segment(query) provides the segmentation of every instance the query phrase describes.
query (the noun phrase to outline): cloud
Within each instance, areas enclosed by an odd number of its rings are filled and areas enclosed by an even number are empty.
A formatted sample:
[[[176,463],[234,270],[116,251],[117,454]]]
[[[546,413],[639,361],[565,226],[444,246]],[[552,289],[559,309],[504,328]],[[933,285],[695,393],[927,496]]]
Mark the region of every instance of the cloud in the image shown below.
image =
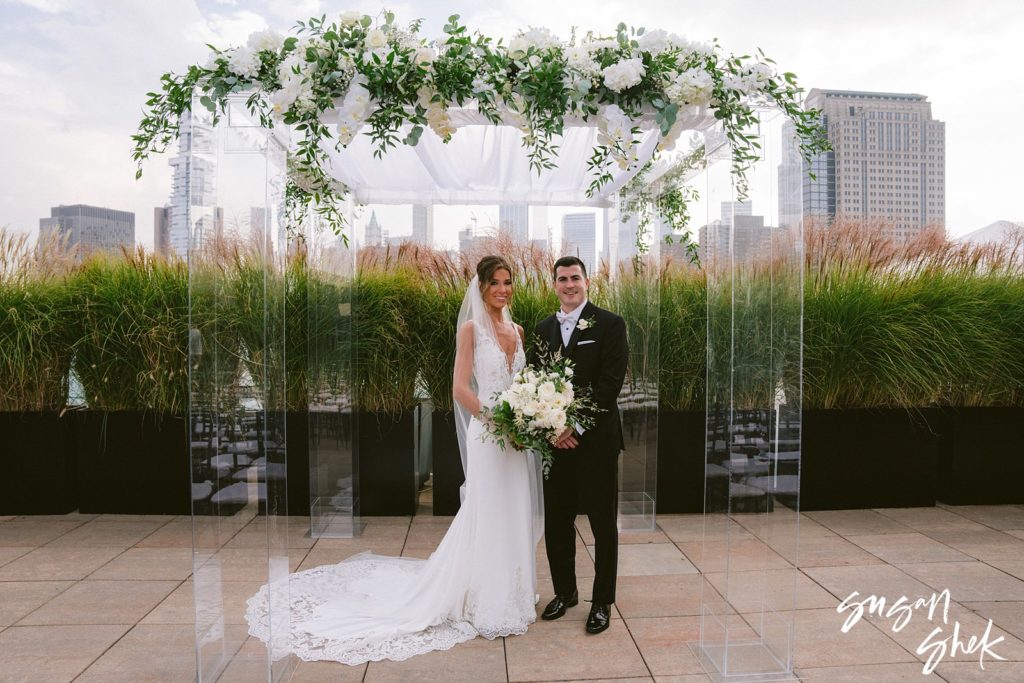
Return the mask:
[[[4,4],[19,4],[32,9],[47,13],[58,13],[67,11],[73,8],[74,4],[71,0],[5,0]]]

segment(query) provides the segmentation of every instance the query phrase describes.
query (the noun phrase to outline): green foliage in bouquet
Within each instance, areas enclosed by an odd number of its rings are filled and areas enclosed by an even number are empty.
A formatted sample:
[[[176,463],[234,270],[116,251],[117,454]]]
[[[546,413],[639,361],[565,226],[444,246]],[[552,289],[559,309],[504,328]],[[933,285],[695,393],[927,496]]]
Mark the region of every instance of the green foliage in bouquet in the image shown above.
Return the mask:
[[[509,388],[493,397],[496,401],[492,407],[480,409],[487,431],[487,436],[504,449],[507,445],[519,450],[532,450],[541,456],[543,474],[546,480],[553,464],[553,442],[568,426],[577,425],[584,429],[592,428],[598,408],[587,391],[573,387],[573,362],[556,351],[538,354],[538,363],[529,365],[515,375]]]

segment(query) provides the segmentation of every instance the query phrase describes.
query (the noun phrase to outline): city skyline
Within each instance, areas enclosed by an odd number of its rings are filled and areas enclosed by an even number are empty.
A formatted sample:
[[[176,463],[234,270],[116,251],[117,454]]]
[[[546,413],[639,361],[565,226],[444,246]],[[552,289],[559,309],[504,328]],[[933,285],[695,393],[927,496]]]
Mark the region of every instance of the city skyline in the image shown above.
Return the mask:
[[[6,98],[0,121],[9,138],[7,157],[18,161],[0,169],[0,225],[32,232],[49,205],[79,203],[125,207],[137,215],[136,242],[153,247],[153,209],[167,204],[174,177],[168,161],[176,149],[147,161],[142,181],[135,183],[129,138],[138,120],[145,94],[158,83],[159,73],[206,61],[206,42],[225,46],[243,42],[250,33],[267,27],[286,32],[300,16],[325,13],[331,16],[352,5],[308,0],[299,6],[267,0],[239,3],[208,0],[139,5],[121,0],[70,3],[63,0],[8,0],[0,5],[0,34],[5,40],[0,62],[0,90]],[[663,27],[700,41],[718,37],[725,50],[743,54],[760,46],[786,70],[795,71],[804,87],[921,93],[929,98],[935,118],[946,123],[946,227],[953,238],[999,220],[1022,221],[1024,214],[1015,198],[1018,173],[1014,160],[1024,152],[1020,136],[1002,134],[1001,112],[1018,111],[1024,103],[1024,92],[1004,87],[1016,37],[1024,26],[1024,9],[1012,2],[985,3],[964,16],[951,1],[931,3],[926,13],[878,1],[822,7],[810,2],[791,2],[768,7],[745,1],[712,8],[694,3],[648,3],[625,14],[620,6],[591,7],[572,2],[556,7],[529,0],[463,12],[462,20],[474,29],[508,38],[509,27],[545,25],[564,39],[572,25],[608,31],[623,19],[632,24]],[[403,22],[423,16],[425,37],[437,37],[449,11],[433,3],[409,3],[393,8]],[[355,7],[375,15],[380,8],[357,2]]]

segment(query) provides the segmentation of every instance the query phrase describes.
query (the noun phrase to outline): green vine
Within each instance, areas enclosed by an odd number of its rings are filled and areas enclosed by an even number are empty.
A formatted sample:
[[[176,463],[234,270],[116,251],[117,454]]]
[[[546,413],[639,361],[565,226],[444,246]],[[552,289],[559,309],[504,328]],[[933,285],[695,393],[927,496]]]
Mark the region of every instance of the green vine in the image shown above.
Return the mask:
[[[182,118],[190,113],[195,96],[216,123],[227,110],[229,97],[245,92],[248,111],[268,129],[283,123],[299,134],[290,157],[286,205],[291,220],[299,220],[311,207],[342,235],[345,221],[340,206],[350,190],[330,176],[328,150],[342,148],[362,131],[370,137],[377,158],[399,144],[416,145],[428,127],[446,142],[457,132],[448,115],[449,107],[473,107],[492,124],[516,125],[523,133],[523,143],[531,168],[539,173],[556,165],[560,138],[566,126],[597,123],[601,133],[588,162],[590,197],[612,180],[615,165],[631,173],[640,169],[635,144],[645,121],[657,126],[663,148],[671,148],[679,134],[709,111],[721,124],[732,148],[732,170],[741,198],[748,192],[746,174],[760,154],[754,127],[758,105],[777,105],[794,123],[804,157],[809,159],[828,148],[816,111],[803,110],[794,74],[775,72],[774,63],[759,51],[756,58],[723,55],[717,44],[698,45],[659,30],[648,31],[619,24],[613,38],[588,33],[582,41],[560,42],[544,28],[521,32],[506,45],[478,33],[473,36],[454,14],[444,26],[445,40],[430,45],[419,37],[420,21],[401,28],[390,11],[375,18],[348,11],[330,23],[326,16],[298,22],[289,38],[267,31],[251,35],[246,45],[225,50],[214,46],[207,64],[189,66],[183,74],[164,73],[159,90],[147,94],[145,113],[133,138],[138,178],[144,162],[154,153],[164,153],[178,137]],[[668,216],[676,216],[687,198],[668,189],[660,201]]]

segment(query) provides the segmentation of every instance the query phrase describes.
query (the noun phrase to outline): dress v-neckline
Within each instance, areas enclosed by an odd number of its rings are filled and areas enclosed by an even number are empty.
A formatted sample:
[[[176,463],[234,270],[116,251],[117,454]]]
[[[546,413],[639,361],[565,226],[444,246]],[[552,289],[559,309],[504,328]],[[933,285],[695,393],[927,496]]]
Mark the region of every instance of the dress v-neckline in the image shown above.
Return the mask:
[[[513,326],[513,332],[515,339],[515,345],[511,354],[505,351],[497,337],[497,331],[495,327],[493,341],[505,359],[505,369],[509,375],[513,374],[515,359],[520,348],[521,340],[520,336]]]

